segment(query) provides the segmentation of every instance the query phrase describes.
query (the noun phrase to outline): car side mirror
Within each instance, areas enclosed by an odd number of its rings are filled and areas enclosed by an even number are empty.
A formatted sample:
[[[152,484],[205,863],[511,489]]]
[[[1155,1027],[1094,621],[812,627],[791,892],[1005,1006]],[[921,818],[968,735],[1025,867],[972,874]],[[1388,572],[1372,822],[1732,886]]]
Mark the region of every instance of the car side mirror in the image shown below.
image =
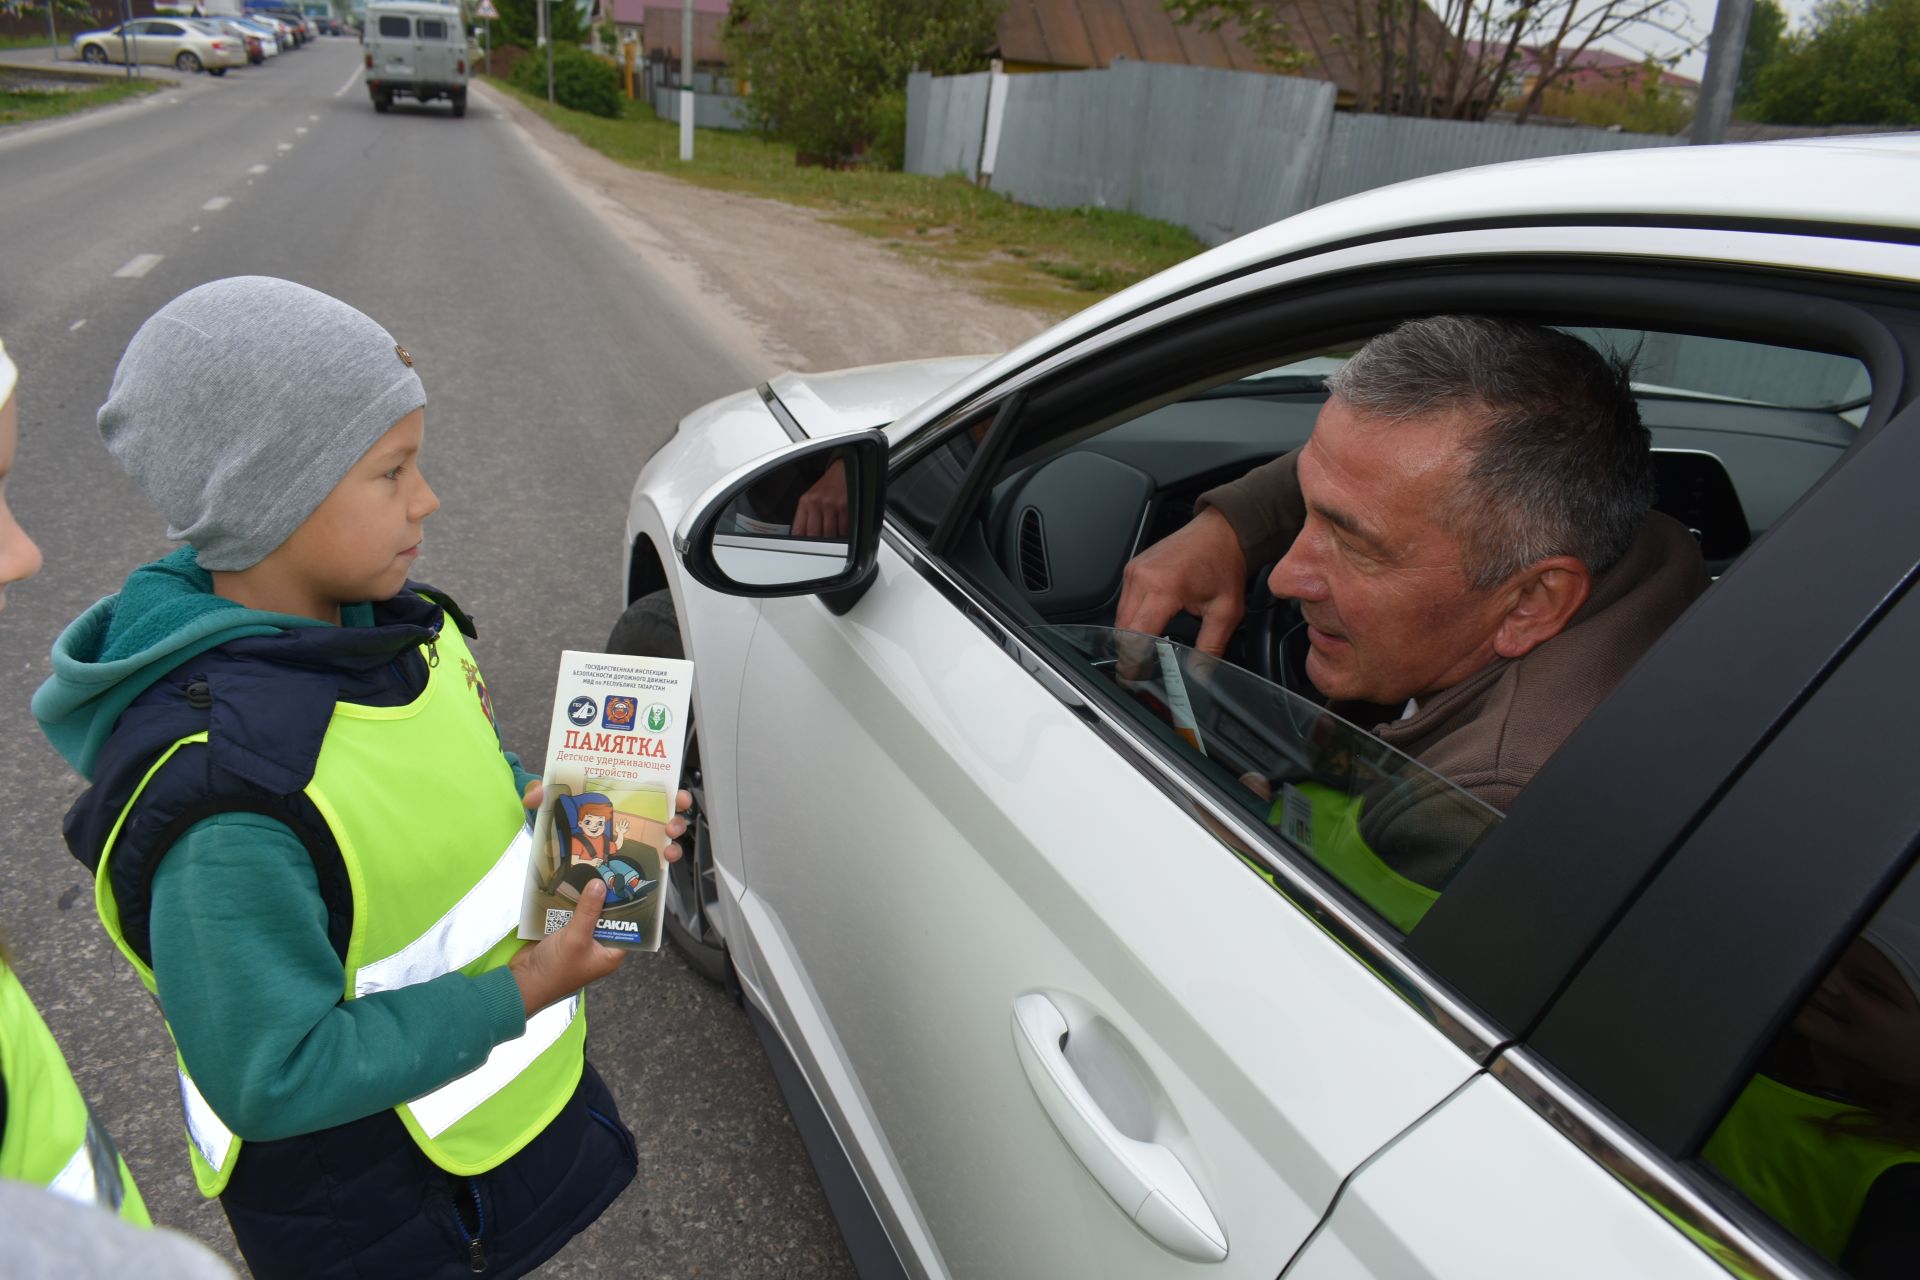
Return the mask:
[[[879,430],[791,444],[736,471],[708,490],[684,519],[674,537],[674,547],[691,577],[706,587],[733,596],[772,597],[840,593],[859,588],[872,576],[879,537],[887,458],[886,438]]]

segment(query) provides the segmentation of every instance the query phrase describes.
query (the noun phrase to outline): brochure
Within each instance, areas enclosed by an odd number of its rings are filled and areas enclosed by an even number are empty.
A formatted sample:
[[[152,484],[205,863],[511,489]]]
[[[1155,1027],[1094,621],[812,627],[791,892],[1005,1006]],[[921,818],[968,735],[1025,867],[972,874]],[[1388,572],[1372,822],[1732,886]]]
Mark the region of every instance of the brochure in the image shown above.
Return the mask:
[[[562,655],[544,774],[544,801],[535,817],[519,937],[534,940],[567,925],[582,891],[595,877],[605,882],[608,894],[594,936],[605,944],[657,951],[663,925],[665,868],[661,858],[680,775],[693,663],[681,660],[565,650]]]

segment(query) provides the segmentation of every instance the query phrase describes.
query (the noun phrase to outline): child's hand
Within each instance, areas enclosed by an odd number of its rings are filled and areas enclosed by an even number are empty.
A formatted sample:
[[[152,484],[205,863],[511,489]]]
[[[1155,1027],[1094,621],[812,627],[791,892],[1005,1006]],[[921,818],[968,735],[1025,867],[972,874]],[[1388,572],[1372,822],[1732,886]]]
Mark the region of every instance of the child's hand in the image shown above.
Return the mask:
[[[688,830],[688,819],[677,815],[670,818],[664,829],[670,840],[675,841]],[[690,811],[692,800],[690,792],[683,789],[676,793],[675,807],[679,814],[684,814]],[[668,843],[661,851],[662,861],[671,862],[679,860],[683,853],[678,843]]]
[[[544,789],[543,782],[538,779],[532,779],[528,784],[523,796],[523,807],[530,811],[536,811],[544,800]]]
[[[571,919],[562,929],[519,951],[509,963],[521,992],[527,1017],[617,969],[625,959],[626,951],[599,943],[592,937],[607,893],[605,882],[595,878],[582,891]]]

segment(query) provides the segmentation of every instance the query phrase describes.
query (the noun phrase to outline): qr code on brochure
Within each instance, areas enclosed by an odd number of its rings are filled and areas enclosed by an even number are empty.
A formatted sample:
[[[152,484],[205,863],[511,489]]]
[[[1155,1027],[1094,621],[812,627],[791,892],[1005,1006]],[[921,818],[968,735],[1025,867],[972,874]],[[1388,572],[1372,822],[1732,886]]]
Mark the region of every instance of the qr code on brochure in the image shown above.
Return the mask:
[[[544,932],[550,934],[556,932],[564,928],[570,920],[573,913],[570,909],[554,908],[548,908],[545,912]]]

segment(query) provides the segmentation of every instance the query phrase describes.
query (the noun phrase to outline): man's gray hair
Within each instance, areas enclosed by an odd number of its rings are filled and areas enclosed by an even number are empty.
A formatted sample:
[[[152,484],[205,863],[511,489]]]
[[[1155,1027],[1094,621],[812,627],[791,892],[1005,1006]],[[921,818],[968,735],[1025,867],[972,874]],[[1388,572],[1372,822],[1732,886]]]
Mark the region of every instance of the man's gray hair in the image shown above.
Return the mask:
[[[1544,558],[1573,555],[1597,575],[1612,567],[1633,543],[1652,503],[1654,488],[1649,431],[1642,425],[1630,383],[1630,359],[1604,356],[1579,338],[1538,325],[1489,317],[1447,315],[1411,320],[1371,340],[1327,380],[1327,389],[1364,417],[1393,422],[1457,412],[1476,422],[1466,477],[1439,517],[1465,542],[1465,572],[1475,588],[1488,589]]]

